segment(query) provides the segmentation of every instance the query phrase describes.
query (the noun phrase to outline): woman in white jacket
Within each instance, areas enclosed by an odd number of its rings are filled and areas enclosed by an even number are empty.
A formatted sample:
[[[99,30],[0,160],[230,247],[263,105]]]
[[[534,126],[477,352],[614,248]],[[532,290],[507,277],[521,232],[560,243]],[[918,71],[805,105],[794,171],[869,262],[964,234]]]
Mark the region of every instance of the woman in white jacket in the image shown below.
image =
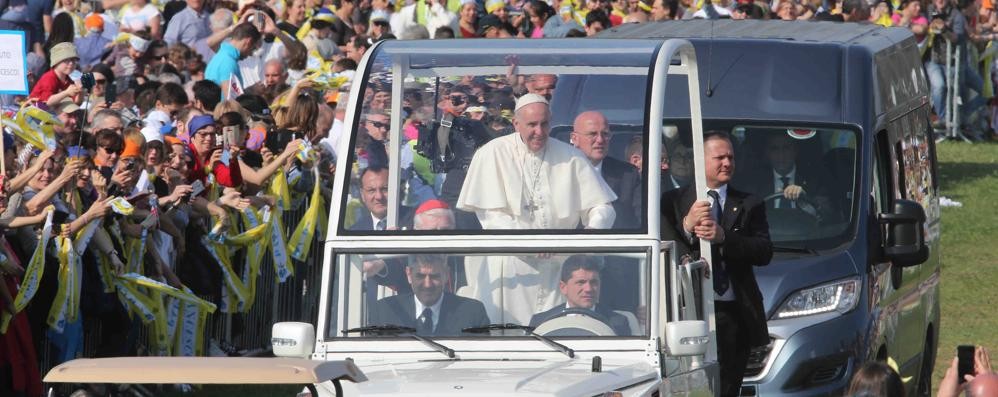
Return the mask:
[[[440,0],[418,0],[414,3],[404,7],[398,12],[392,15],[390,23],[393,31],[396,35],[401,35],[412,25],[421,25],[425,27],[429,33],[432,39],[437,28],[445,26],[449,27],[456,32],[459,30],[458,19],[456,14],[447,10]],[[399,36],[400,39],[405,37]]]

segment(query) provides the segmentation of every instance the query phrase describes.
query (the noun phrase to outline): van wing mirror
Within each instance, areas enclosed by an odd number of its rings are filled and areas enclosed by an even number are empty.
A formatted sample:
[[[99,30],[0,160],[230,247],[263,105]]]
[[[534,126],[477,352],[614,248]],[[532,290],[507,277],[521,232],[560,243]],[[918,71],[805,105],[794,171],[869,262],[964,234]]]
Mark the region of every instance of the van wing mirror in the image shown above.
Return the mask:
[[[884,247],[885,258],[900,266],[912,266],[925,262],[928,258],[928,251],[924,235],[926,216],[924,209],[921,205],[913,201],[900,199],[895,201],[893,211],[889,213],[883,213],[879,215],[879,221],[887,226]]]
[[[312,355],[315,344],[315,332],[312,324],[299,322],[280,322],[273,325],[272,330],[272,342],[274,356],[281,357],[307,358]]]
[[[666,324],[666,342],[669,354],[673,356],[687,356],[702,355],[706,353],[710,342],[710,335],[707,322],[702,320],[685,320],[683,321],[673,321]]]

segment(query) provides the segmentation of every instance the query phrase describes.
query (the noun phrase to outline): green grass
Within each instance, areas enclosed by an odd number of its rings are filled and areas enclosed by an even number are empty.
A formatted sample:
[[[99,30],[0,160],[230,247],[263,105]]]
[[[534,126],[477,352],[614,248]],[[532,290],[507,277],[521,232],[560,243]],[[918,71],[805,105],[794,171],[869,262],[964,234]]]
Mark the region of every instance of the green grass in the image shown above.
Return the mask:
[[[998,287],[998,235],[998,208],[995,203],[998,196],[998,144],[973,144],[945,142],[938,145],[940,187],[942,195],[963,203],[962,207],[942,208],[942,240],[941,315],[940,337],[934,374],[934,386],[938,384],[955,356],[956,346],[963,344],[984,345],[998,358]]]

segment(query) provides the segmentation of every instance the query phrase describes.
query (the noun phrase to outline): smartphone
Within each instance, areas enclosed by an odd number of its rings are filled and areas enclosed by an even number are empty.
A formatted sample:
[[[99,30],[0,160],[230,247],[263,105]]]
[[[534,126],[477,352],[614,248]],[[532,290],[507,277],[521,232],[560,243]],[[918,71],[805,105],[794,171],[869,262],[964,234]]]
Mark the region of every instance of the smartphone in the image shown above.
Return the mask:
[[[116,101],[117,91],[114,82],[108,82],[105,88],[105,101],[109,106]]]
[[[192,188],[192,193],[189,195],[193,198],[198,196],[205,190],[205,186],[201,180],[196,180],[191,184]]]
[[[227,145],[237,146],[241,146],[241,143],[239,139],[241,130],[240,126],[227,126],[222,128],[223,140]]]
[[[264,22],[263,12],[259,10],[255,10],[254,12],[253,21],[257,28],[262,31],[265,23]]]
[[[65,223],[69,215],[69,213],[65,211],[57,210],[53,212],[53,224],[61,224]]]
[[[220,146],[222,151],[221,159],[221,163],[228,167],[230,165],[231,155],[229,149],[232,142],[229,138],[230,135],[226,133],[226,129],[231,127],[224,127],[221,136],[221,141],[222,141]]]
[[[957,347],[958,365],[958,382],[962,384],[965,382],[965,375],[974,375],[975,346],[971,345],[961,345]]]

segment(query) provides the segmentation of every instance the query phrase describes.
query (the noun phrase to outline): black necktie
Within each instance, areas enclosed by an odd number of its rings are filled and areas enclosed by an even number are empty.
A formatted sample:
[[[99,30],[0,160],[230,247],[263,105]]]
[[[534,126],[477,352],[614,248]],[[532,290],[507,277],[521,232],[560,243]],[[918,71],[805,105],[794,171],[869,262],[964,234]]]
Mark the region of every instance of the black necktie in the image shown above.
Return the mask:
[[[417,334],[422,335],[432,335],[434,327],[433,324],[433,314],[432,310],[428,307],[423,310],[421,315],[418,318]]]
[[[780,180],[782,184],[781,189],[780,191],[783,192],[790,184],[790,178],[786,176],[779,176]],[[787,207],[784,204],[783,199],[779,199],[777,200],[778,206],[777,204],[776,208],[783,208]]]
[[[715,292],[719,295],[723,295],[729,288],[729,280],[719,254],[719,250],[712,250],[712,257],[713,287]],[[711,213],[719,227],[722,227],[722,220],[723,212],[720,197],[717,191],[713,190],[709,190],[708,195],[713,198],[714,203],[711,208]]]

